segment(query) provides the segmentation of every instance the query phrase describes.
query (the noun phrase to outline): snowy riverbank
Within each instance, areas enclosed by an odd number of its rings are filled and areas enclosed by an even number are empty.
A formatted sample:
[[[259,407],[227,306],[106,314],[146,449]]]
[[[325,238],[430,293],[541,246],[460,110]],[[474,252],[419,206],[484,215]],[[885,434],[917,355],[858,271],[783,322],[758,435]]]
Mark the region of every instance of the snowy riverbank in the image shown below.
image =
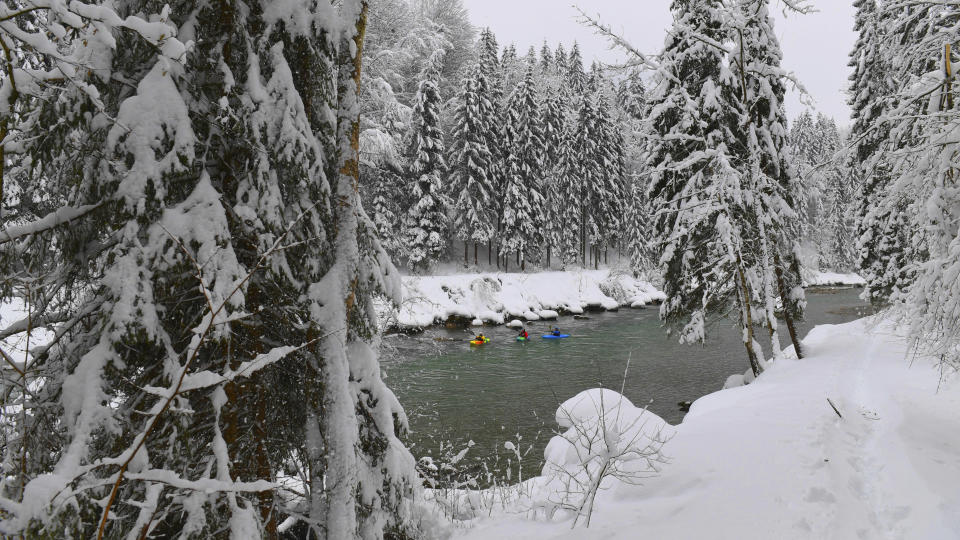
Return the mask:
[[[613,392],[607,391],[603,407],[576,406],[570,415],[557,414],[566,431],[546,448],[548,463],[539,477],[485,499],[482,492],[463,493],[455,505],[468,520],[449,529],[454,537],[474,540],[500,538],[576,539],[693,538],[878,538],[927,539],[960,537],[960,417],[960,381],[956,375],[943,381],[932,357],[908,355],[907,342],[883,325],[872,331],[863,320],[843,325],[816,327],[803,341],[808,357],[803,360],[784,360],[774,364],[752,384],[711,394],[696,401],[682,423],[674,427],[626,402],[612,417]],[[659,472],[636,483],[607,476],[597,493],[590,528],[571,527],[576,512],[564,508],[580,496],[563,487],[582,485],[566,481],[588,473],[576,457],[595,455],[605,458],[610,452],[583,452],[582,438],[596,432],[598,407],[626,429],[603,430],[600,446],[621,449],[632,440],[653,451],[650,442],[663,426],[665,463],[658,463]],[[622,470],[646,470],[648,462],[643,458],[623,461]],[[563,417],[575,418],[586,429],[572,430]],[[626,396],[640,404],[645,396]]]
[[[552,319],[561,314],[580,314],[590,310],[610,310],[622,307],[639,307],[664,301],[665,295],[648,282],[635,279],[627,274],[612,273],[608,270],[566,272],[458,274],[442,276],[406,276],[402,278],[403,300],[399,310],[385,311],[382,315],[386,327],[419,328],[455,319],[474,324],[502,324],[513,318],[529,320]]]
[[[866,285],[866,280],[856,273],[838,273],[804,269],[802,272],[803,283],[805,287],[820,287],[843,286],[849,286],[862,287]]]

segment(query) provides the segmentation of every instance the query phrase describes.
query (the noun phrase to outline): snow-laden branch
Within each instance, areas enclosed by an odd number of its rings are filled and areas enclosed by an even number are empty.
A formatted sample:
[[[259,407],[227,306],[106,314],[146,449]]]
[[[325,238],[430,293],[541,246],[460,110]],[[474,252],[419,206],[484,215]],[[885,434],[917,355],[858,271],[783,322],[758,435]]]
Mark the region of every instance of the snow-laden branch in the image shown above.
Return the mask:
[[[41,233],[71,222],[84,216],[96,209],[100,207],[102,203],[98,203],[76,207],[62,207],[38,220],[28,223],[10,226],[0,231],[0,244],[17,240],[24,237]]]

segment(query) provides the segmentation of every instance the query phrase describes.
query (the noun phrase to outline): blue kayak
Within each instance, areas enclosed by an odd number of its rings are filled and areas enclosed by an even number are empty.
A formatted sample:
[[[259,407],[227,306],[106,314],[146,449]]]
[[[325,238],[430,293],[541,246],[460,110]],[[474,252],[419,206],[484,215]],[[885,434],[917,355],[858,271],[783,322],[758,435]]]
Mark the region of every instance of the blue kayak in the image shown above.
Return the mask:
[[[552,334],[549,334],[541,336],[545,339],[559,339],[571,337],[567,334],[554,335]]]

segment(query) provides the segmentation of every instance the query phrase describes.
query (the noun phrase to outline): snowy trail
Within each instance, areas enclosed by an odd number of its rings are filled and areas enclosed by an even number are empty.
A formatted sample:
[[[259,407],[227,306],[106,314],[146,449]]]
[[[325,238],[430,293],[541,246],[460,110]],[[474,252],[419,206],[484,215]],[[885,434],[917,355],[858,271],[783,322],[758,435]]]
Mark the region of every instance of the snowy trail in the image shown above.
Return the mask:
[[[692,538],[735,539],[749,538],[904,539],[960,539],[960,417],[960,380],[946,381],[938,390],[939,374],[930,358],[918,357],[911,363],[904,340],[879,330],[869,334],[862,320],[845,325],[816,327],[805,339],[807,359],[781,361],[751,385],[715,393],[698,400],[664,451],[671,458],[659,477],[648,480],[644,486],[612,485],[600,495],[591,529],[569,530],[569,523],[531,522],[521,515],[508,515],[476,523],[474,528],[458,534],[466,538],[565,538],[574,539]],[[834,401],[844,418],[838,418],[826,400]]]

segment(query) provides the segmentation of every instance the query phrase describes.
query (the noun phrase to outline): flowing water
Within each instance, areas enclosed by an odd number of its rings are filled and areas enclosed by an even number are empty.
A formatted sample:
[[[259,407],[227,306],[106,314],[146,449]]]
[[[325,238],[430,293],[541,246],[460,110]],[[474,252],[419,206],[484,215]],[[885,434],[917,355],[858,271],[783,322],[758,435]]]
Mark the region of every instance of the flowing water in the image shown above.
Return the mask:
[[[657,307],[591,314],[585,321],[563,316],[559,321],[527,323],[532,338],[523,344],[515,341],[516,331],[507,327],[483,328],[492,343],[474,348],[467,343],[473,331],[436,328],[415,336],[387,336],[382,364],[387,382],[409,414],[411,432],[406,442],[417,459],[428,455],[442,464],[473,441],[467,459],[459,463],[477,467],[484,461],[499,476],[514,475],[515,460],[510,460],[503,443],[511,441],[523,450],[523,477],[539,473],[544,446],[557,428],[553,417],[560,403],[586,389],[603,386],[620,391],[637,406],[644,406],[674,425],[684,417],[678,403],[693,400],[720,389],[729,375],[743,372],[749,367],[739,335],[727,321],[711,327],[706,346],[682,346],[660,326]],[[815,325],[843,323],[869,314],[869,307],[858,298],[860,288],[807,290],[808,311],[798,330],[802,337]],[[553,324],[573,337],[550,341],[539,337]],[[789,344],[785,326],[781,323],[782,343]]]

